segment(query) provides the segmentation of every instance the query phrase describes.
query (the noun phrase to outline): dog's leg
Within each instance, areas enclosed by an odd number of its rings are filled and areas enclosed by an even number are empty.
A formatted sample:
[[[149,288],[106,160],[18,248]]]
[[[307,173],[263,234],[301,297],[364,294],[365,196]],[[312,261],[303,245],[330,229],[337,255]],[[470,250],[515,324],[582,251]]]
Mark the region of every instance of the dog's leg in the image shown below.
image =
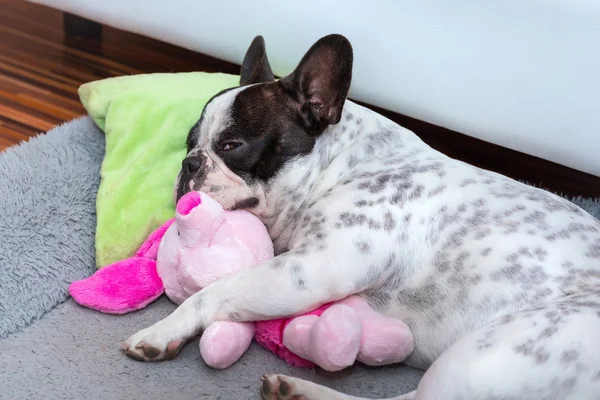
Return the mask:
[[[415,394],[415,399],[424,400],[445,399],[504,399],[537,400],[542,399],[555,400],[600,400],[600,352],[598,352],[597,333],[600,329],[600,292],[591,292],[584,294],[568,296],[550,304],[508,315],[492,322],[463,338],[449,348],[428,370],[421,381]]]
[[[277,257],[255,268],[220,279],[186,300],[169,316],[150,327],[139,332],[128,339],[123,346],[123,350],[132,358],[145,361],[153,361],[173,357],[179,350],[184,342],[212,323],[219,320],[242,321],[251,321],[280,318],[303,313],[330,301],[338,300],[355,293],[361,289],[357,284],[366,272],[362,269],[354,268],[356,256],[351,250],[327,255],[327,251],[297,252],[292,251]]]
[[[263,400],[369,400],[368,398],[356,397],[344,394],[306,380],[282,375],[266,375],[261,378],[262,383],[261,392]],[[413,400],[415,392],[396,397],[387,400]]]

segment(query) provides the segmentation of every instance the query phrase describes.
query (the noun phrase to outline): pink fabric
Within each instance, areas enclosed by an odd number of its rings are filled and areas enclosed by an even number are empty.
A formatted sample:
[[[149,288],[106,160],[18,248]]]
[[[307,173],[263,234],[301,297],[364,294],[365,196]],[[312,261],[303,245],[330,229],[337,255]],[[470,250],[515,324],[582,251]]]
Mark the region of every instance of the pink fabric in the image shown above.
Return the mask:
[[[137,257],[133,257],[104,267],[88,278],[78,281],[72,282],[69,288],[69,292],[76,302],[87,307],[111,314],[122,314],[143,308],[156,299],[163,293],[163,284],[157,273],[155,260]]]
[[[256,342],[282,359],[292,366],[304,368],[312,368],[317,365],[313,362],[305,359],[291,352],[283,343],[283,332],[287,326],[295,317],[290,318],[255,322],[255,328],[256,332],[255,337]],[[308,312],[302,315],[314,315],[319,316],[332,305],[326,304],[312,311]]]
[[[162,238],[167,230],[175,220],[174,217],[166,222],[151,234],[141,246],[138,250],[135,255],[136,257],[140,257],[152,259],[156,260],[160,243]]]
[[[198,192],[192,191],[181,197],[177,204],[176,209],[176,213],[183,215],[187,215],[195,208],[203,202]]]
[[[214,368],[219,369],[227,368],[239,360],[239,359],[248,349],[254,337],[255,332],[254,323],[248,322],[243,323],[239,322],[217,321],[210,325],[202,334],[199,344],[202,357],[206,364]]]
[[[161,240],[167,230],[175,220],[174,218],[165,223],[150,235],[137,251],[135,256],[104,267],[88,278],[73,282],[69,287],[69,292],[75,301],[81,305],[110,314],[123,314],[143,308],[159,297],[164,291],[164,286],[157,272],[156,259]]]

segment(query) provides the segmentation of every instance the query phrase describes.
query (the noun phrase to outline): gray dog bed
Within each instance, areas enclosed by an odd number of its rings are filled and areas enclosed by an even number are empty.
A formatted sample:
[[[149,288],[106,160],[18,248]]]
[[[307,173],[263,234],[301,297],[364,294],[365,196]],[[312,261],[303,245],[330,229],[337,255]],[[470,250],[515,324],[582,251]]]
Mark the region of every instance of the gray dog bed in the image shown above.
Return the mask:
[[[217,371],[206,367],[200,358],[197,342],[189,345],[172,361],[147,364],[128,359],[118,349],[127,337],[170,313],[175,306],[163,298],[141,311],[121,316],[108,315],[80,307],[68,298],[67,289],[70,282],[94,273],[95,196],[99,180],[99,169],[104,150],[104,137],[88,118],[81,118],[0,155],[0,399],[174,399],[258,399],[259,377],[265,373],[283,373],[313,380],[354,395],[378,398],[394,396],[414,389],[423,372],[403,366],[380,368],[355,367],[341,373],[323,375],[314,370],[294,369],[255,344],[240,361],[227,370]],[[597,201],[578,199],[574,201],[598,217],[600,208]]]

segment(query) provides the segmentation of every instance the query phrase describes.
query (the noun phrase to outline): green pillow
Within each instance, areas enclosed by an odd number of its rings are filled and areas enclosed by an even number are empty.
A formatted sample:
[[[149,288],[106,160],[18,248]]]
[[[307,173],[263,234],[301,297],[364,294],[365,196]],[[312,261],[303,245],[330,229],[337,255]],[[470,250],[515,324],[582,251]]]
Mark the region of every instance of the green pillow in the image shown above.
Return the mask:
[[[239,76],[214,73],[195,72],[171,74],[165,73],[117,77],[86,83],[79,88],[79,96],[86,110],[106,135],[106,153],[101,168],[101,181],[97,197],[96,263],[98,268],[132,256],[147,237],[164,222],[174,216],[173,191],[175,179],[186,153],[186,138],[190,129],[197,121],[206,102],[219,91],[239,85]]]

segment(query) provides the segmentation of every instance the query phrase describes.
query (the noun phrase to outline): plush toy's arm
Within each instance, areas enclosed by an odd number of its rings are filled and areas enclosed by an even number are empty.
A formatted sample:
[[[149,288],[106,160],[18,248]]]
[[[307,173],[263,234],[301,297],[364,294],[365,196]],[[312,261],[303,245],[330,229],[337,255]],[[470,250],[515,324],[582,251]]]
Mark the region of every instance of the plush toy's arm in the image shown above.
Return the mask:
[[[217,369],[223,369],[228,367],[235,363],[246,351],[251,343],[255,333],[254,323],[248,322],[243,323],[223,321],[219,321],[212,324],[204,331],[200,340],[200,349],[202,357],[206,364]]]
[[[169,226],[173,223],[174,218],[164,224],[151,234],[142,245],[135,256],[104,267],[99,270],[93,275],[85,279],[72,282],[68,291],[76,302],[86,307],[110,314],[122,314],[141,309],[159,297],[164,291],[163,283],[157,272],[156,263],[156,257],[161,240]]]

